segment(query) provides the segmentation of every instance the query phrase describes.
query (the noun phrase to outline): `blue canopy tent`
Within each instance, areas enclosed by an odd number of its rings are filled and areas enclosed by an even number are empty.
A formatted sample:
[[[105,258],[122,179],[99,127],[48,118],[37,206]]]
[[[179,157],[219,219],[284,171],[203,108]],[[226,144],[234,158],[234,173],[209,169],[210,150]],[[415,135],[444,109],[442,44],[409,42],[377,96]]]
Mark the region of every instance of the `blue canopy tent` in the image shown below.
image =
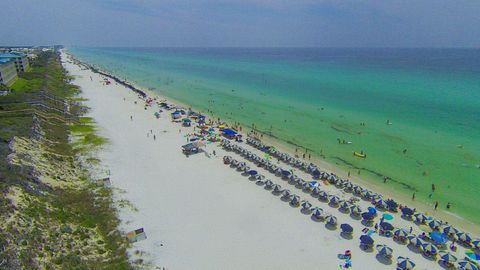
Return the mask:
[[[229,128],[225,128],[222,130],[222,134],[226,137],[230,139],[234,138],[237,134],[237,132]]]
[[[443,233],[437,231],[433,231],[429,233],[431,239],[437,244],[441,244],[445,243],[448,239],[446,235]]]

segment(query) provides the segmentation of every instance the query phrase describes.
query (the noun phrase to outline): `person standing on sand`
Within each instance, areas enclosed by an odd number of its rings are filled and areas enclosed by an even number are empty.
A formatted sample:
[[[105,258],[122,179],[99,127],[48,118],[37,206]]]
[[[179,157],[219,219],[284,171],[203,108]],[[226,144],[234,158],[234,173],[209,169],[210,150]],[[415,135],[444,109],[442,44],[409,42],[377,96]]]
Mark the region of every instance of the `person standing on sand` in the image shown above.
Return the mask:
[[[154,140],[156,140],[156,135],[153,135]]]
[[[434,206],[434,210],[437,210],[439,204],[438,201],[436,201]]]
[[[432,183],[432,193],[436,191],[435,190],[436,188],[434,183]]]
[[[133,120],[133,116],[131,114],[130,118],[132,122]]]
[[[415,191],[412,196],[412,201],[416,200],[415,199]]]

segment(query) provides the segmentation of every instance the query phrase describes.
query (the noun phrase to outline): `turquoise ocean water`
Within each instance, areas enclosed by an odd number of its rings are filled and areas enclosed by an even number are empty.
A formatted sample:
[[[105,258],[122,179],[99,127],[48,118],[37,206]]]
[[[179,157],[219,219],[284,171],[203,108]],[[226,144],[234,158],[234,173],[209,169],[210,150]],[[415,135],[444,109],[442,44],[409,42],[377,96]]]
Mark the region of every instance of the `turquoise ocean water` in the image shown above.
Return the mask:
[[[432,203],[438,201],[443,209],[448,201],[452,203],[452,211],[480,224],[480,205],[476,202],[480,188],[480,50],[470,49],[226,49],[108,48],[69,48],[71,52],[77,57],[145,87],[205,111],[210,110],[216,116],[248,126],[254,124],[258,129],[270,133],[284,141],[300,145],[311,150],[313,154],[352,173],[353,177],[360,177],[410,196],[415,191],[417,199]],[[352,151],[365,151],[367,159],[354,157]],[[429,199],[433,182],[437,189]],[[384,175],[392,179],[383,184]],[[339,140],[353,142],[343,145]]]

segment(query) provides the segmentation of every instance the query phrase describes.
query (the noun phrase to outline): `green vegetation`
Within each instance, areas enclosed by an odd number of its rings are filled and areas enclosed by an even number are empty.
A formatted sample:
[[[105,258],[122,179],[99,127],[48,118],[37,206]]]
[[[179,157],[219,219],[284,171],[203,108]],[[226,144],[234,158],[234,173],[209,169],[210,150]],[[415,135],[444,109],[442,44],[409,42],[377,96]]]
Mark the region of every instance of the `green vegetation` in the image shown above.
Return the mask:
[[[0,246],[3,251],[0,255],[0,261],[5,269],[131,269],[126,252],[127,242],[117,229],[119,222],[113,202],[111,189],[97,186],[82,164],[94,166],[100,163],[91,151],[107,141],[97,135],[94,121],[90,118],[80,116],[88,110],[79,103],[83,99],[75,97],[79,91],[76,86],[69,84],[71,77],[66,75],[56,53],[41,53],[32,66],[31,71],[20,74],[21,78],[14,84],[12,93],[6,96],[0,97],[0,189],[3,194],[0,199]]]

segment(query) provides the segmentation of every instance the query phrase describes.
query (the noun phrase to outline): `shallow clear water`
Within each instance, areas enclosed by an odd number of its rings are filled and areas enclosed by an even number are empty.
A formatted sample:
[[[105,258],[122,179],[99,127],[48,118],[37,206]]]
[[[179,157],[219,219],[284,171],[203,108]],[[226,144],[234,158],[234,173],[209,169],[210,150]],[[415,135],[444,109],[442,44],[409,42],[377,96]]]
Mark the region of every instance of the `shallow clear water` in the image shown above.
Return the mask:
[[[442,208],[448,202],[453,203],[452,211],[480,224],[480,206],[475,202],[480,186],[480,50],[458,49],[219,49],[71,48],[71,52],[79,58],[103,68],[119,76],[205,111],[210,110],[216,116],[247,125],[252,125],[285,141],[307,147],[316,155],[357,175],[359,169],[361,177],[410,195],[415,191],[418,199],[429,201],[439,201]],[[366,159],[354,157],[351,151],[363,151],[368,154]],[[436,184],[436,190],[429,199],[432,183]],[[338,139],[352,142],[352,144],[339,144]],[[383,184],[383,175],[392,179]],[[393,124],[387,126],[387,119]]]

